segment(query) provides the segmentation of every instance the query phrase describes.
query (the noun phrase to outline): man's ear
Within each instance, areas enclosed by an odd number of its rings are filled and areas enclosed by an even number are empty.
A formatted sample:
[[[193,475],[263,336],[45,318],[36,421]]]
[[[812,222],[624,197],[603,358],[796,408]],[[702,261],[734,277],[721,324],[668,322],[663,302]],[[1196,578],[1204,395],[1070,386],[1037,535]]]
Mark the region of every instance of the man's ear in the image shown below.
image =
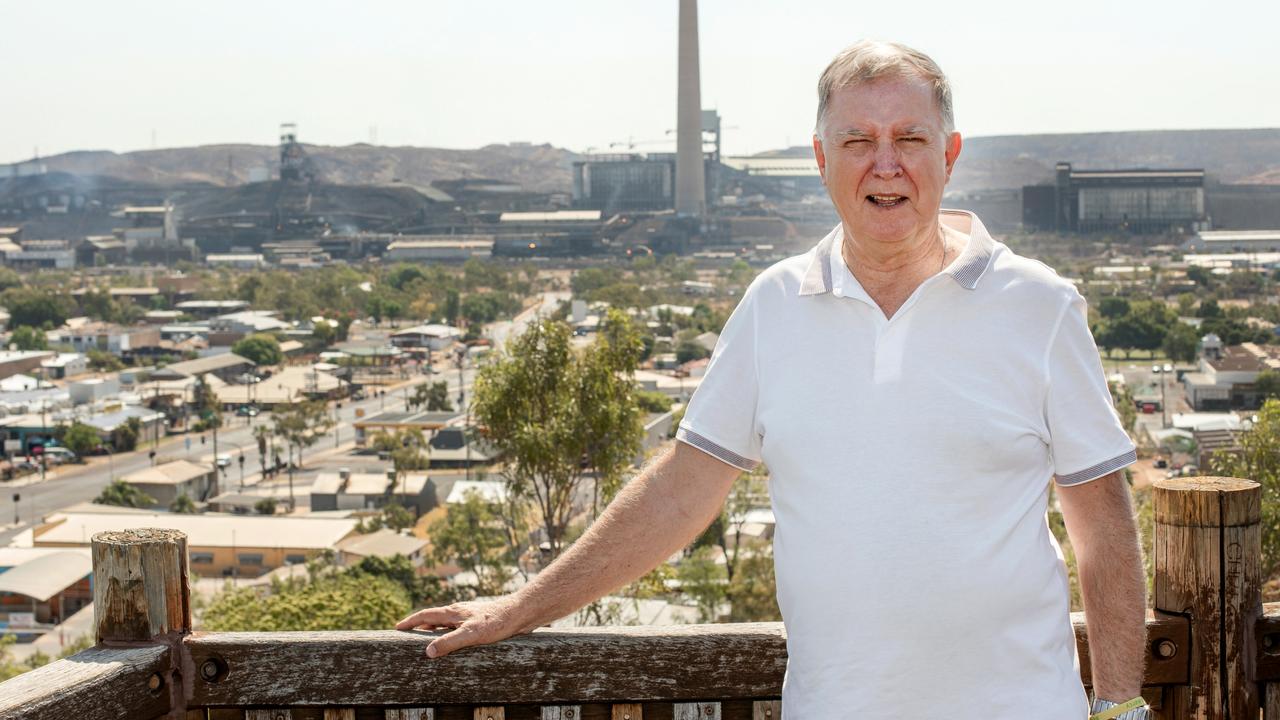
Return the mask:
[[[946,175],[948,182],[955,164],[961,152],[963,142],[960,132],[952,132],[948,137],[945,151],[946,167]]]
[[[815,133],[812,139],[812,143],[815,157],[823,184],[825,185],[827,181],[825,167],[826,163],[821,138]]]

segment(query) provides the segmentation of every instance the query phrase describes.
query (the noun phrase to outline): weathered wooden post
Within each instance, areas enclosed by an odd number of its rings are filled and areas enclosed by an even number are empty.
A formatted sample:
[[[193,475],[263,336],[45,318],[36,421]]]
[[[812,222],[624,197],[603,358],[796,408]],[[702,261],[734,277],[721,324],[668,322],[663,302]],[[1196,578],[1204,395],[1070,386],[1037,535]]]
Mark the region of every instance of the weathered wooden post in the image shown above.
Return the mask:
[[[143,528],[96,533],[92,539],[93,583],[95,635],[99,644],[148,642],[168,645],[170,662],[167,672],[153,674],[147,687],[153,696],[168,696],[169,718],[184,718],[186,704],[182,673],[182,637],[192,629],[187,541],[185,533],[171,529]]]
[[[95,632],[98,643],[149,641],[169,639],[191,632],[191,618],[187,542],[185,534],[173,529],[134,529],[96,533],[92,539],[93,583]]]
[[[1256,683],[1256,642],[1253,629],[1261,612],[1261,567],[1260,484],[1249,480],[1217,477],[1197,477],[1160,480],[1154,484],[1154,613],[1188,617],[1191,629],[1188,685],[1166,687],[1162,709],[1154,711],[1154,717],[1172,720],[1209,720],[1257,718],[1260,710]]]

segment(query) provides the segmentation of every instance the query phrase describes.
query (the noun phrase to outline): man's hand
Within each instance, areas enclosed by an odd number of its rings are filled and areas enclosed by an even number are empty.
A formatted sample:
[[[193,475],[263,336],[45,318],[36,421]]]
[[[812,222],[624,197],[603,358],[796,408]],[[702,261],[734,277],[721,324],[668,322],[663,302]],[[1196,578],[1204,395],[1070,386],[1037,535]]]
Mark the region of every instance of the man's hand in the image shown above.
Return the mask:
[[[508,599],[491,601],[470,601],[419,610],[397,623],[396,630],[424,629],[433,630],[451,630],[435,639],[426,647],[426,655],[433,658],[442,657],[455,650],[470,646],[496,642],[518,634],[530,632],[533,627],[523,627],[515,621],[514,608]]]

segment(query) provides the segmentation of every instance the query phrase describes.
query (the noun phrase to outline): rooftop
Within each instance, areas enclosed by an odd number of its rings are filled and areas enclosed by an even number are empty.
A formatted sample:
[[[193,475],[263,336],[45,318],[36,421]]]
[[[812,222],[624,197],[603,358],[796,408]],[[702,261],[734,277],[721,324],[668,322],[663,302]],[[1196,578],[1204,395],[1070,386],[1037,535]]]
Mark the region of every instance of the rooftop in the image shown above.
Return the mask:
[[[217,515],[194,515],[171,513],[130,514],[126,515],[107,513],[59,513],[50,516],[46,524],[36,529],[33,540],[35,546],[65,545],[87,545],[94,534],[100,532],[147,528],[171,528],[186,533],[191,547],[330,549],[353,531],[357,523],[354,519]]]
[[[89,575],[92,571],[92,560],[86,552],[64,551],[51,553],[35,557],[0,574],[0,591],[19,594],[44,602],[68,587]]]
[[[387,528],[383,528],[371,534],[350,536],[339,543],[338,548],[344,552],[363,557],[375,556],[380,557],[390,557],[398,554],[410,557],[420,552],[430,544],[426,539],[403,535]]]
[[[573,222],[599,221],[603,214],[598,210],[563,210],[551,212],[503,212],[500,216],[499,221],[505,223]]]
[[[209,474],[213,470],[210,466],[190,462],[183,459],[146,468],[124,476],[122,480],[134,484],[180,484]]]
[[[164,370],[184,375],[193,376],[241,366],[253,366],[253,362],[241,356],[228,352],[171,364],[165,367]]]

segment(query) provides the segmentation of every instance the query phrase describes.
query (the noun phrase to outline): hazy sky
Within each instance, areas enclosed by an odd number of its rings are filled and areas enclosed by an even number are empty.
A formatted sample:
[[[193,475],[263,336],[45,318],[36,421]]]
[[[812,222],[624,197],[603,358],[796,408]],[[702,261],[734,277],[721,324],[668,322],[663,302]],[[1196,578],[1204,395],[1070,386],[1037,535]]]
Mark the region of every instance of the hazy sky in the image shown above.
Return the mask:
[[[280,122],[296,122],[303,142],[342,145],[376,140],[378,144],[466,148],[511,141],[547,142],[575,150],[606,149],[612,141],[668,139],[675,115],[677,1],[673,0],[322,1],[82,2],[0,0],[0,163],[77,149],[135,150],[156,147],[222,143],[275,143]],[[1280,2],[1265,0],[1135,2],[1131,0],[903,2],[701,0],[700,13],[703,105],[721,110],[726,153],[741,154],[806,142],[812,130],[817,75],[837,50],[862,37],[903,41],[932,55],[953,80],[958,130],[971,135],[1171,128],[1280,126],[1280,58],[1273,36],[1280,23]]]

